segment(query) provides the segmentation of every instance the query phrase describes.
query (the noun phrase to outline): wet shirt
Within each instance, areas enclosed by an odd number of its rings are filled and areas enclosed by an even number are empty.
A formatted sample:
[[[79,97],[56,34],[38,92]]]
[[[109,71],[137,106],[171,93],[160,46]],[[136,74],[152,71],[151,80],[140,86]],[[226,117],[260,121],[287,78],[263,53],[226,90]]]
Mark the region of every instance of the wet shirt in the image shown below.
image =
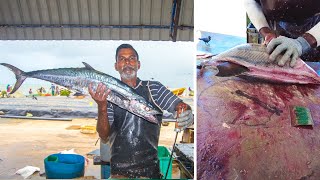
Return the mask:
[[[125,176],[131,178],[147,177],[150,178],[160,178],[159,162],[157,152],[160,130],[160,125],[163,117],[159,114],[157,117],[159,124],[153,124],[111,103],[108,103],[108,119],[113,122],[111,126],[111,133],[109,138],[109,142],[111,149],[111,174],[116,175],[114,174]],[[135,89],[138,94],[142,96],[151,103],[163,110],[173,113],[177,104],[182,101],[164,86],[160,83],[155,81],[142,81],[138,78],[137,82],[137,86]]]

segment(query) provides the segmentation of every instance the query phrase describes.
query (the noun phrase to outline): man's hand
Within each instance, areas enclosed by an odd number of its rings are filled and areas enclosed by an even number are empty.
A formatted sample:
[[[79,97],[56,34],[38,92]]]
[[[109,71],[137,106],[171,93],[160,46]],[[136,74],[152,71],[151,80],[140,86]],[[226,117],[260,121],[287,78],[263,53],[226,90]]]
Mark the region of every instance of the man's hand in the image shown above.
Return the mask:
[[[181,132],[189,126],[193,124],[194,120],[192,112],[190,106],[182,102],[176,106],[176,111],[174,115],[174,118],[177,118],[178,127]]]
[[[96,91],[93,91],[92,86],[90,83],[88,89],[91,96],[95,101],[98,105],[98,112],[97,131],[99,134],[99,136],[103,142],[107,142],[110,132],[110,127],[108,119],[107,110],[107,97],[110,92],[110,89],[106,90],[107,89],[105,85],[103,83],[99,83],[96,89]]]
[[[193,124],[194,120],[193,115],[191,110],[186,110],[182,112],[178,115],[177,121],[180,131],[182,131],[186,129],[188,127]]]
[[[262,27],[259,31],[260,34],[264,37],[264,41],[263,43],[264,45],[268,45],[271,40],[276,38],[277,36],[273,30],[272,30],[268,27]]]
[[[268,33],[264,36],[264,40],[263,44],[268,45],[270,41],[276,38],[276,35],[273,33]]]
[[[304,38],[300,37],[296,39],[289,38],[287,37],[281,36],[271,40],[269,44],[267,46],[267,51],[270,55],[270,59],[274,61],[277,61],[278,66],[284,66],[289,60],[291,68],[292,67],[294,67],[296,63],[298,58],[304,53],[308,51],[311,47],[307,41]],[[282,55],[283,54],[281,58],[278,56]]]
[[[88,87],[89,93],[91,96],[95,101],[98,105],[98,106],[102,105],[106,105],[107,103],[107,96],[109,95],[110,91],[110,89],[106,90],[107,89],[105,85],[103,83],[99,83],[97,87],[95,93],[92,88],[92,84],[89,84],[89,89]]]

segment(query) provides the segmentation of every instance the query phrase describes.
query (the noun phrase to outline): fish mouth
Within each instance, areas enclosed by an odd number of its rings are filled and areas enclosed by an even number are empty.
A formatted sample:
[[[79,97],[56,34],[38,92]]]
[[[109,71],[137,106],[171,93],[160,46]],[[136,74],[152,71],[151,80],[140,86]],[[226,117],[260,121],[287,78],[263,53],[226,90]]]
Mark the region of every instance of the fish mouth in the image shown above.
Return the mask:
[[[157,119],[156,116],[156,115],[163,114],[158,112],[158,111],[151,109],[147,111],[144,111],[146,112],[140,114],[141,116],[139,117],[141,117],[148,121],[152,123],[159,124]]]

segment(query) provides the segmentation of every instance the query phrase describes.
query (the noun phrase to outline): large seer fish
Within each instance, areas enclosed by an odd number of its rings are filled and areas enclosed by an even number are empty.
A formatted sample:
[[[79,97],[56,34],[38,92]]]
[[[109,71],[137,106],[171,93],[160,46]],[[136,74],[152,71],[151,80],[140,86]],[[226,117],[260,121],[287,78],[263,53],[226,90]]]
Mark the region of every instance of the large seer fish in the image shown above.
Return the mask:
[[[121,81],[107,74],[98,71],[93,68],[87,63],[83,62],[85,66],[84,68],[65,68],[42,70],[27,72],[25,72],[9,64],[5,63],[0,63],[2,65],[8,68],[13,71],[16,77],[17,81],[11,93],[13,93],[19,88],[26,78],[35,78],[51,82],[68,88],[83,93],[88,93],[88,87],[91,82],[94,90],[97,88],[98,83],[102,82],[105,86],[111,90],[111,91],[107,98],[107,100],[117,105],[121,108],[125,109],[136,115],[141,117],[152,123],[159,123],[155,117],[156,114],[162,114],[161,110],[153,105],[144,98],[136,93],[134,89],[129,86]]]
[[[288,63],[282,67],[279,66],[269,59],[269,55],[266,50],[266,46],[258,44],[244,44],[235,47],[222,53],[218,55],[213,57],[210,61],[205,64],[205,66],[209,65],[210,66],[217,67],[221,71],[227,71],[226,68],[219,68],[220,65],[227,62],[236,64],[239,67],[232,69],[238,71],[239,75],[249,76],[255,78],[262,79],[274,82],[294,83],[301,84],[320,84],[320,78],[318,74],[310,67],[299,58],[294,68],[290,67]],[[229,74],[229,72],[220,72],[217,74]]]

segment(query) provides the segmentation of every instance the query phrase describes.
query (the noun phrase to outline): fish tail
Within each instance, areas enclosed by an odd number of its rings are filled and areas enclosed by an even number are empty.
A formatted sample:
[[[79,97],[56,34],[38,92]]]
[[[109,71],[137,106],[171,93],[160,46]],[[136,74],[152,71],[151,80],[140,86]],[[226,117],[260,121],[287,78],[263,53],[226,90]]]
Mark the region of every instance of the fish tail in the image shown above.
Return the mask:
[[[27,77],[26,75],[25,77],[25,72],[21,70],[16,67],[6,63],[0,63],[0,65],[2,65],[8,68],[13,72],[14,72],[15,76],[16,76],[16,80],[17,80],[13,89],[10,93],[11,94],[13,94],[22,84]]]

